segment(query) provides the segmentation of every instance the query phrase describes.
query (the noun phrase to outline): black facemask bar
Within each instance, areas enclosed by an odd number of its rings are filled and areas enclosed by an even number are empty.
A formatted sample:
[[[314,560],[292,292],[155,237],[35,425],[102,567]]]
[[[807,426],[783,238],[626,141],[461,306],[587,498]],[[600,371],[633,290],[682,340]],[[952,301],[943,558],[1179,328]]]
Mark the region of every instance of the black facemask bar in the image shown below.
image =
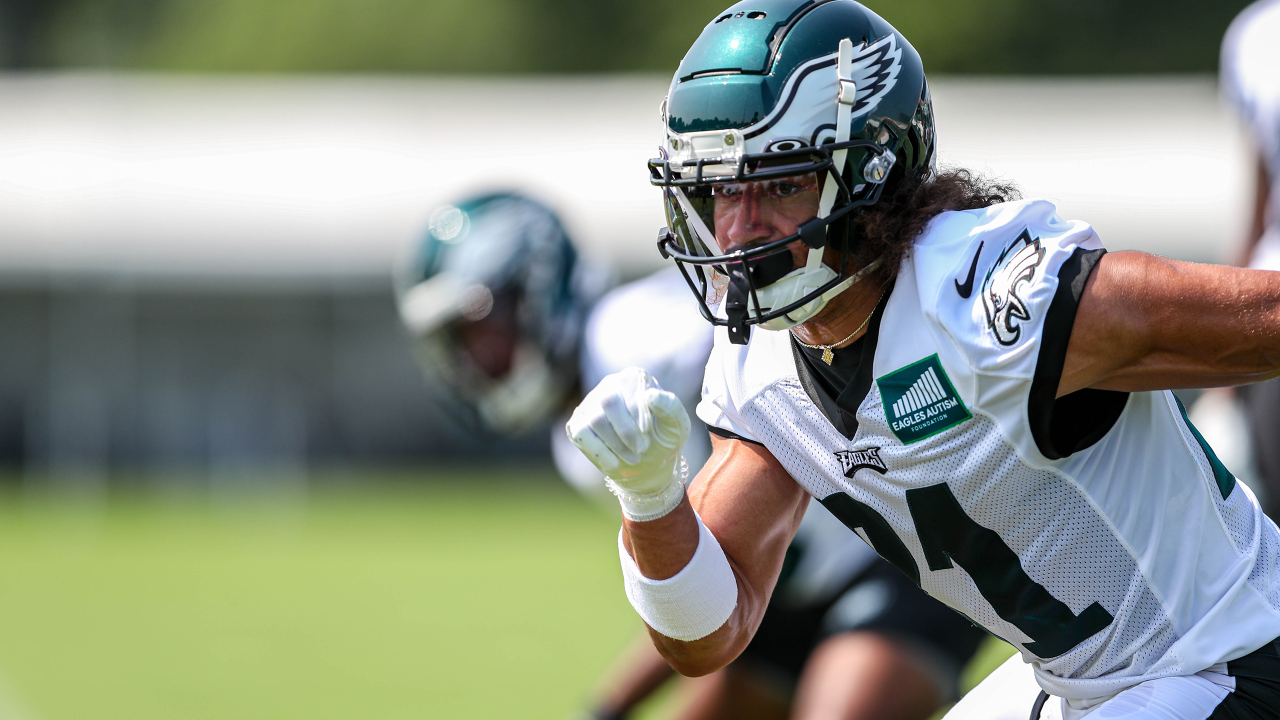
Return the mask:
[[[798,241],[813,249],[823,248],[828,243],[831,225],[842,219],[852,223],[851,212],[879,201],[884,182],[868,182],[854,190],[864,190],[856,199],[843,178],[828,172],[825,177],[837,183],[837,205],[825,218],[815,217],[800,224],[796,233],[774,241],[717,255],[692,230],[684,242],[667,227],[660,229],[657,245],[661,255],[676,262],[690,289],[698,297],[700,313],[715,326],[728,326],[731,342],[746,344],[751,326],[764,323],[803,307],[849,278],[851,224],[841,239],[841,265],[836,277],[794,302],[782,307],[762,309],[756,291],[781,278],[779,256],[785,257],[789,273],[793,265],[788,247]],[[827,171],[835,165],[830,153],[840,150],[861,149],[868,151],[863,167],[874,158],[894,157],[889,149],[870,140],[856,140],[776,152],[742,155],[732,175],[702,176],[704,166],[724,164],[718,159],[705,159],[676,164],[664,158],[650,159],[651,184],[663,187],[670,217],[687,216],[687,211],[678,201],[675,188],[703,186],[720,183],[750,182]],[[714,284],[708,276],[708,268],[728,280],[730,301],[725,318],[717,318],[708,298]],[[686,174],[689,167],[695,167],[695,178],[685,178],[678,175],[682,168]],[[784,163],[790,158],[807,158],[810,162]],[[838,202],[841,195],[847,200],[843,205]]]

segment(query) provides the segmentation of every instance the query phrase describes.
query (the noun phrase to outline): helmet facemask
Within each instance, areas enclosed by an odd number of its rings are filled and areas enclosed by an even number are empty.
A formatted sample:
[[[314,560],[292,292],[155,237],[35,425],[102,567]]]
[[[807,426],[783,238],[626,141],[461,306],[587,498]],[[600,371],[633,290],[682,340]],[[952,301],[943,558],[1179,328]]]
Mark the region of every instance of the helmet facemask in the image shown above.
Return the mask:
[[[649,162],[652,183],[663,188],[668,227],[660,233],[658,244],[663,257],[674,259],[700,302],[702,313],[713,324],[727,326],[732,343],[747,344],[751,324],[776,331],[803,323],[821,311],[829,301],[878,267],[877,263],[853,269],[852,212],[877,202],[897,158],[891,149],[899,138],[887,125],[875,140],[850,137],[860,97],[855,81],[848,79],[854,71],[854,46],[848,38],[840,41],[838,56],[825,64],[836,66],[835,126],[825,125],[807,139],[731,129],[681,133],[670,131],[660,157]],[[801,198],[812,211],[805,220],[792,213],[795,229],[790,235],[726,251],[725,224],[737,196],[752,198],[757,205],[777,211],[797,210]],[[761,135],[766,142],[762,152],[747,153],[748,141]],[[839,260],[835,269],[822,261],[827,247],[835,250]],[[793,260],[793,249],[798,250],[801,262]],[[772,129],[788,125],[784,117]]]
[[[863,139],[740,157],[731,172],[697,178],[698,170],[722,170],[699,160],[693,182],[672,176],[677,164],[669,160],[653,161],[654,183],[663,186],[667,226],[659,236],[659,252],[676,262],[700,302],[703,316],[714,324],[728,326],[731,341],[745,345],[751,324],[775,331],[798,325],[820,312],[829,300],[878,267],[878,263],[852,269],[852,211],[878,201],[895,156],[886,147]],[[734,222],[735,206],[747,202],[797,221],[793,234],[724,252],[716,233],[727,233],[726,222]],[[850,189],[839,169],[850,150],[861,151],[861,183]],[[837,269],[823,262],[828,245],[839,257]],[[807,217],[795,214],[807,206]],[[716,312],[724,302],[724,313]],[[797,268],[796,253],[802,258]]]
[[[668,226],[659,233],[659,252],[677,262],[710,323],[727,326],[730,342],[746,344],[752,324],[776,330],[798,325],[819,314],[830,300],[882,265],[855,233],[857,212],[880,201],[887,184],[897,187],[898,178],[926,179],[934,158],[933,118],[922,62],[907,40],[882,18],[854,0],[770,0],[768,7],[757,7],[758,0],[744,0],[711,19],[678,66],[662,108],[665,135],[660,157],[649,162],[651,183],[662,188]],[[818,190],[817,207],[805,218],[790,216],[767,233],[763,227],[723,235],[723,218],[716,218],[719,187],[801,178]],[[771,188],[756,184],[757,199],[769,197]]]

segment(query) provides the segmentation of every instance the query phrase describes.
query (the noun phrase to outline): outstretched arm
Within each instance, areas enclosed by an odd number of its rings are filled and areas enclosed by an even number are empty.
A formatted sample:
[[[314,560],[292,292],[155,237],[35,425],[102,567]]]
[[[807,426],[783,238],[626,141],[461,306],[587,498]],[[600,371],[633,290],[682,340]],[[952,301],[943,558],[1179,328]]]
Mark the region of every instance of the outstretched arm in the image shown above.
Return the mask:
[[[1061,397],[1083,388],[1136,391],[1240,385],[1280,376],[1280,273],[1182,262],[1138,252],[1114,252],[1103,256],[1085,288],[1079,304],[1057,394]]]
[[[744,442],[712,436],[713,454],[691,486],[689,497],[667,516],[646,523],[624,520],[624,544],[645,577],[660,580],[672,577],[688,564],[699,543],[694,509],[722,546],[738,585],[737,604],[726,623],[707,637],[688,642],[672,639],[650,628],[650,633],[658,650],[676,670],[687,676],[701,676],[727,665],[745,648],[758,627],[779,574],[785,552],[803,516],[809,497],[764,447]]]

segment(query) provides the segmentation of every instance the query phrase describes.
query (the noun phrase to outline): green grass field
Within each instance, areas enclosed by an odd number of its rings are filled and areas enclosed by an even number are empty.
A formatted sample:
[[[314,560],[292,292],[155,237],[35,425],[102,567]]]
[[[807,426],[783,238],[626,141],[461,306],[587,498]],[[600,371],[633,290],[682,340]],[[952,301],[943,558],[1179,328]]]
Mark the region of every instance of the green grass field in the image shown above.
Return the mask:
[[[161,500],[146,496],[115,497],[101,504],[55,502],[11,492],[0,495],[0,720],[324,718],[567,718],[589,695],[596,678],[640,627],[621,590],[615,552],[616,520],[580,500],[546,471],[440,472],[426,482],[351,477],[323,485],[303,499]],[[976,678],[1010,652],[993,644],[974,669]]]

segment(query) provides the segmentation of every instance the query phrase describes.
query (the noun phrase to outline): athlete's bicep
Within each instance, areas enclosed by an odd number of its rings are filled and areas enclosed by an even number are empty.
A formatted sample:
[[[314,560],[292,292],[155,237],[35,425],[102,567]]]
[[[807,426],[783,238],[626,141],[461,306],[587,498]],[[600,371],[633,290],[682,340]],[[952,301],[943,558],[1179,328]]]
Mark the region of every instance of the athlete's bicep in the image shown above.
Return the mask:
[[[1236,385],[1280,375],[1280,273],[1180,262],[1138,252],[1116,252],[1103,256],[1085,286],[1076,312],[1057,393],[1059,397],[1087,388],[1135,392],[1151,390]]]

